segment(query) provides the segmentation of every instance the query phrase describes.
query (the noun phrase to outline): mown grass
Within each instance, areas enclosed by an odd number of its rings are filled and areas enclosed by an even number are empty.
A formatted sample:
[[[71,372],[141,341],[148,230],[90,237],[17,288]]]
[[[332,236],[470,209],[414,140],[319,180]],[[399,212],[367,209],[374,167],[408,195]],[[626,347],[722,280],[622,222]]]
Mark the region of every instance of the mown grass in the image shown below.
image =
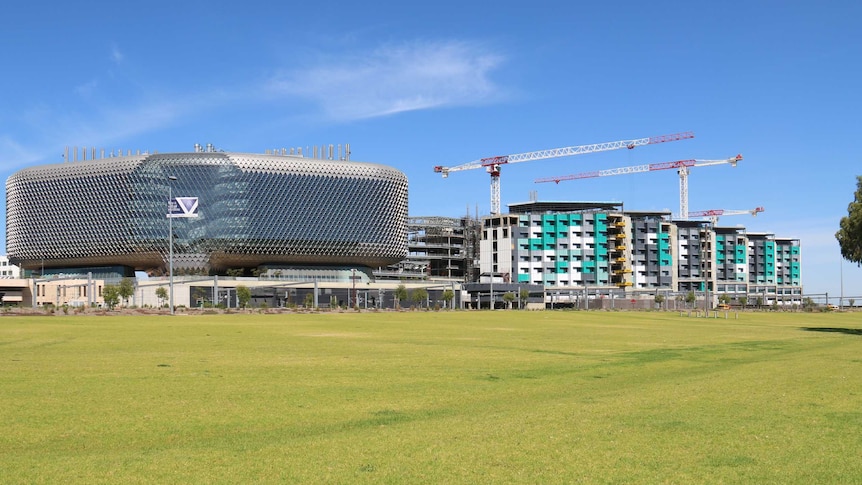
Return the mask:
[[[3,483],[862,483],[862,315],[741,313],[738,319],[685,318],[676,313],[552,312],[489,312],[404,312],[400,313],[85,317],[0,317],[0,471]]]

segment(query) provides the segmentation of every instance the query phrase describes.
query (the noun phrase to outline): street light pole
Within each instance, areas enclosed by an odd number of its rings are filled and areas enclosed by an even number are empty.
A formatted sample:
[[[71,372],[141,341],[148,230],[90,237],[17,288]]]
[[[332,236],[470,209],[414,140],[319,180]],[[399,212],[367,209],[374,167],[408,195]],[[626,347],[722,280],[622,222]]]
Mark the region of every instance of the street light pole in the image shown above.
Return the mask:
[[[353,268],[351,270],[352,274],[353,296],[353,307],[358,309],[357,295],[356,290],[356,270],[357,269]]]
[[[173,218],[171,213],[173,201],[172,194],[172,183],[178,179],[174,176],[168,176],[169,186],[168,211],[167,215],[169,223],[169,300],[170,314],[174,315],[174,293],[173,270],[173,237],[172,222]]]

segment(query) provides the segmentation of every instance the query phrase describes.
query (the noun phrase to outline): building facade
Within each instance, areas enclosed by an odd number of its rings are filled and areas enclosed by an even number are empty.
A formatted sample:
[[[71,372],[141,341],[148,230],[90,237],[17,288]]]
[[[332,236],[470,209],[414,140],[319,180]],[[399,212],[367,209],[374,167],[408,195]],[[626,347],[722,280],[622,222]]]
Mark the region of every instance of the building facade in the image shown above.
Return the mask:
[[[20,268],[16,265],[12,264],[6,256],[0,256],[0,279],[16,278],[20,278],[21,274]]]
[[[403,172],[378,164],[310,158],[279,152],[260,154],[222,152],[210,149],[186,153],[136,154],[25,168],[9,177],[6,184],[7,254],[10,262],[29,270],[74,268],[83,274],[85,268],[99,267],[120,268],[128,274],[134,270],[164,275],[169,259],[169,225],[173,231],[173,266],[180,271],[223,273],[231,269],[248,270],[261,267],[328,266],[376,268],[401,261],[407,253],[406,231],[408,183]],[[198,217],[166,219],[168,200],[175,197],[197,197]]]
[[[480,219],[467,216],[457,218],[436,216],[424,217],[408,217],[407,230],[407,243],[408,251],[406,259],[384,268],[379,268],[374,271],[374,276],[379,279],[402,279],[406,280],[435,279],[449,280],[467,283],[478,280],[479,256],[479,243]]]
[[[588,202],[531,202],[509,205],[510,214],[483,218],[480,266],[482,274],[502,275],[503,281],[541,285],[564,300],[568,294],[572,298],[585,291],[606,296],[671,294],[678,296],[693,292],[711,294],[710,299],[726,293],[732,298],[762,298],[766,304],[802,304],[801,245],[798,239],[777,237],[772,234],[751,234],[739,227],[715,227],[711,221],[673,220],[670,212],[647,212],[623,211],[620,203]]]

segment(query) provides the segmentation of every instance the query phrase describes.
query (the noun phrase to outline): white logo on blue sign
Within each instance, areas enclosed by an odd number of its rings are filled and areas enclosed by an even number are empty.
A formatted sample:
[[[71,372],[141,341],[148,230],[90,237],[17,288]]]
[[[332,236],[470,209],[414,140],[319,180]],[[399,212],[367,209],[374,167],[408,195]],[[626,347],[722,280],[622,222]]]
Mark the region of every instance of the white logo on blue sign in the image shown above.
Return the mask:
[[[169,210],[167,217],[173,218],[190,217],[198,217],[198,197],[177,197],[170,201]]]

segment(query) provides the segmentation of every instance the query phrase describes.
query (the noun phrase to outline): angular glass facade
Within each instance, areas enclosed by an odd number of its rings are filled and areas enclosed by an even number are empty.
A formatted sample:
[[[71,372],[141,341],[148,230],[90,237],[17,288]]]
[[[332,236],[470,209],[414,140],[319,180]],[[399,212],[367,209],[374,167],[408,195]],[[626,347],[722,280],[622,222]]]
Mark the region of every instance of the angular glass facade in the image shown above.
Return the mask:
[[[168,197],[199,197],[198,218],[173,218],[175,267],[208,268],[214,270],[270,264],[357,265],[377,267],[401,261],[407,254],[406,236],[408,183],[405,175],[396,169],[378,164],[326,160],[280,155],[214,152],[197,152],[127,156],[33,167],[14,173],[7,181],[7,253],[10,260],[24,268],[111,265],[123,265],[142,270],[164,268],[168,253],[168,221],[166,217]]]

